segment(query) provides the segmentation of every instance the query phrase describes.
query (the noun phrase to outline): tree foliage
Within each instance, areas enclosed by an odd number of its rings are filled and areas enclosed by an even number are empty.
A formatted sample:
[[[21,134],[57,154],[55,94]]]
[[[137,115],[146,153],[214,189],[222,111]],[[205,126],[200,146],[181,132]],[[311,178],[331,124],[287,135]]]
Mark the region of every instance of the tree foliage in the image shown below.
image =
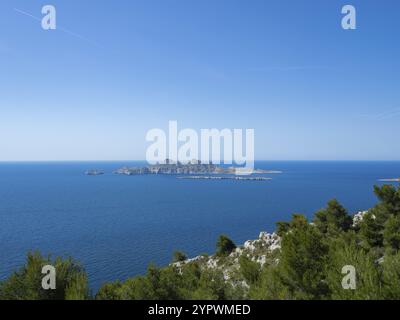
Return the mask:
[[[28,253],[26,263],[20,270],[15,272],[7,279],[0,283],[0,300],[52,300],[77,299],[81,300],[89,297],[88,283],[86,274],[82,267],[76,262],[70,258],[64,260],[60,258],[53,260],[49,257],[44,257],[37,252],[32,253]],[[42,286],[42,280],[44,276],[41,269],[46,265],[51,265],[55,267],[56,271],[56,290],[45,290]]]
[[[217,249],[216,254],[220,256],[222,256],[229,255],[236,247],[235,243],[229,238],[225,235],[221,235],[218,240],[216,245]]]

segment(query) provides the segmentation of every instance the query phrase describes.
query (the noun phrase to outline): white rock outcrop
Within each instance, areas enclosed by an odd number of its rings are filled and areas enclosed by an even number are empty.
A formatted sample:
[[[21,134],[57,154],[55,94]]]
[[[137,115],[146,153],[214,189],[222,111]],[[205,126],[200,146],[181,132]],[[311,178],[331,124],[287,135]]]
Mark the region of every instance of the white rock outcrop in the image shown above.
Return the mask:
[[[358,224],[362,222],[365,216],[368,212],[369,211],[361,211],[359,212],[353,216],[353,227],[357,226]],[[376,218],[373,214],[372,217],[374,219]]]
[[[275,249],[280,249],[280,245],[281,239],[276,233],[272,233],[272,234],[265,232],[261,232],[258,239],[256,240],[249,240],[244,243],[244,249],[249,250],[247,251],[253,252],[257,249],[266,249],[272,251],[277,250]]]
[[[180,262],[173,263],[172,265],[176,267],[181,271],[181,268],[186,264],[199,262],[203,268],[210,269],[219,269],[223,270],[223,276],[225,281],[230,281],[232,278],[232,271],[234,275],[239,269],[239,258],[243,255],[263,266],[266,264],[268,255],[273,251],[281,248],[281,238],[275,233],[261,232],[257,240],[249,240],[244,243],[243,246],[235,248],[229,255],[228,257],[222,259],[214,255],[209,257],[203,256],[199,256]],[[218,262],[221,260],[221,263]]]

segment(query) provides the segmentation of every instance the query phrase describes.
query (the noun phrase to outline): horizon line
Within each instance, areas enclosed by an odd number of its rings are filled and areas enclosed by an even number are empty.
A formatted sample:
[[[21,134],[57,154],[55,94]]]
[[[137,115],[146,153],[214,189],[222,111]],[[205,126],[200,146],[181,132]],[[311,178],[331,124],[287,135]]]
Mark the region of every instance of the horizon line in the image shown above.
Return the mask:
[[[293,161],[301,162],[299,161],[305,162],[309,161],[310,162],[400,162],[400,159],[257,159],[253,161],[277,162],[287,162]],[[116,159],[112,160],[106,160],[98,159],[96,160],[0,160],[0,163],[30,163],[34,162],[38,163],[43,162],[140,162],[146,162],[146,159],[126,159],[120,160]],[[219,164],[224,164],[222,160]]]

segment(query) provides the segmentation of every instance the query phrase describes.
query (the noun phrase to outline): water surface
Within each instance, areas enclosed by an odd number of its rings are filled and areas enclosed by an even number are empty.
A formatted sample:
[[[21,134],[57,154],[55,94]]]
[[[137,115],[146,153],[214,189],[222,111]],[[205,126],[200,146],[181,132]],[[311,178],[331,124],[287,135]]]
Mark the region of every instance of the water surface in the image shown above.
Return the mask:
[[[261,230],[273,231],[277,221],[290,219],[291,214],[296,212],[303,213],[310,217],[329,200],[335,197],[352,212],[369,208],[377,202],[373,194],[373,184],[382,184],[378,179],[400,177],[400,162],[257,162],[256,167],[265,169],[282,170],[282,174],[266,175],[273,177],[272,181],[198,180],[177,179],[173,176],[122,176],[111,174],[112,170],[124,165],[136,165],[128,162],[0,163],[0,280],[4,278],[23,263],[27,252],[33,250],[65,256],[71,255],[83,264],[88,272],[91,288],[96,289],[105,281],[122,279],[145,272],[149,261],[162,266],[169,262],[173,251],[179,249],[192,256],[205,252],[214,253],[216,239],[222,233],[227,234],[237,243],[256,238]],[[84,171],[89,169],[104,169],[107,174],[99,176],[85,176]]]

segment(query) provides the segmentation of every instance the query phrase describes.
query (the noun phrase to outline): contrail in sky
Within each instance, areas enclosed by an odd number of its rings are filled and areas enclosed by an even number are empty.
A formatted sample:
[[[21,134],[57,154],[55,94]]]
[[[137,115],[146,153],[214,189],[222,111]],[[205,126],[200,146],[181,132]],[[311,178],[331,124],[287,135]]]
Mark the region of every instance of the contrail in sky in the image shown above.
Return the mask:
[[[99,47],[97,44],[83,36],[79,34],[73,32],[62,26],[58,25],[57,24],[57,29],[58,29],[63,32],[80,39],[85,41],[97,47]],[[14,8],[14,11],[29,17],[37,21],[41,22],[42,20],[42,19],[33,15],[29,13],[24,11],[17,8]]]

